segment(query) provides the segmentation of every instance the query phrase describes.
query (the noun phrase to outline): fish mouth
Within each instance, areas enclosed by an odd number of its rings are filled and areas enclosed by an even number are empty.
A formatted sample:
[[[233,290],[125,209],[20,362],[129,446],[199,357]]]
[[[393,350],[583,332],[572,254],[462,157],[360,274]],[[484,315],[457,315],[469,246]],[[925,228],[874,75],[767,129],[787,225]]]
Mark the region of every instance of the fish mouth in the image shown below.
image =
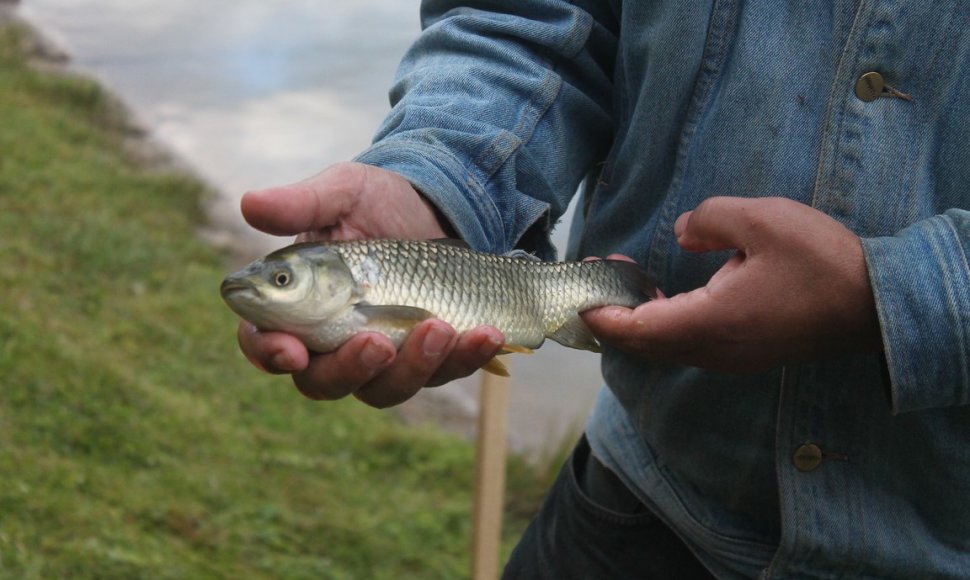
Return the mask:
[[[231,297],[237,296],[241,294],[249,294],[254,297],[260,294],[254,285],[250,281],[243,279],[229,277],[224,280],[221,285],[220,290],[222,297],[227,300]]]

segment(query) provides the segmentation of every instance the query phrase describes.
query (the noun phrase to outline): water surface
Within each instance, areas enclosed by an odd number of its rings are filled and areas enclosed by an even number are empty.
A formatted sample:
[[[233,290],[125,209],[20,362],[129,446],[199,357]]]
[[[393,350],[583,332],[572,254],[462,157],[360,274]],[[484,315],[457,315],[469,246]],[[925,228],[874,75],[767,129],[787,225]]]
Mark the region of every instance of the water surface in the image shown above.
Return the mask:
[[[238,198],[247,190],[296,181],[313,174],[331,164],[349,159],[369,144],[373,132],[389,108],[387,94],[398,60],[419,31],[417,0],[276,0],[23,0],[21,13],[70,54],[75,67],[98,78],[127,103],[141,123],[220,192],[211,209],[211,220],[255,256],[290,242],[257,233],[243,223],[238,210]],[[536,451],[559,442],[563,434],[580,426],[600,383],[597,356],[548,344],[534,355],[512,360],[513,390],[510,413],[510,437],[514,447]],[[417,404],[445,401],[454,413],[474,414],[477,379],[468,379],[419,395]],[[565,232],[557,232],[556,243],[563,248]],[[232,329],[226,329],[227,340],[232,340]]]

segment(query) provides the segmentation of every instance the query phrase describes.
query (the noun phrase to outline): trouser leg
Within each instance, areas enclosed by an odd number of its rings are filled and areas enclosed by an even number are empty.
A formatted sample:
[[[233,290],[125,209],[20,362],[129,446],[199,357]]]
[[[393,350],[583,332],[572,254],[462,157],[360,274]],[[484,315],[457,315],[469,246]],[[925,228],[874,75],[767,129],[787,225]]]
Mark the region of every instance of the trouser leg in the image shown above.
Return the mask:
[[[512,554],[503,574],[505,580],[526,579],[613,579],[636,578],[711,578],[709,574],[677,536],[648,510],[618,478],[594,457],[584,435],[563,467],[548,494],[539,513],[530,525]]]

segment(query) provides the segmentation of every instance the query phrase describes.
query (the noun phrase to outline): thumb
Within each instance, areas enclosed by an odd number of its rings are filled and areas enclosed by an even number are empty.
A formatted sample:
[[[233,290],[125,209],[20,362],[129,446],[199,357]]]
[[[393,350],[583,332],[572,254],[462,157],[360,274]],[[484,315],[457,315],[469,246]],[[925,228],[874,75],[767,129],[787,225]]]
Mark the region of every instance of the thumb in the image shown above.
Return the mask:
[[[675,223],[674,230],[679,245],[686,250],[697,252],[736,249],[746,250],[751,238],[751,213],[756,210],[757,200],[726,197],[713,197],[702,202],[695,210],[682,214]]]
[[[297,183],[248,192],[241,198],[241,209],[244,219],[253,227],[270,234],[283,236],[318,230],[335,225],[353,206],[366,181],[366,166],[355,163],[342,163],[331,167],[318,174]]]

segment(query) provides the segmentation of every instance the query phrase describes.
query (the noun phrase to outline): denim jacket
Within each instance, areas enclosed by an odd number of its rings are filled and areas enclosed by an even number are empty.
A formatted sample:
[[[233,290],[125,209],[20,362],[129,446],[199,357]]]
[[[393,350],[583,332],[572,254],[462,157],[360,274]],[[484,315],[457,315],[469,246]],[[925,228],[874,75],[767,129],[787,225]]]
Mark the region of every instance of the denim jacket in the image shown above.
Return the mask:
[[[807,0],[799,2],[526,0],[463,3],[428,0],[422,10],[424,32],[405,57],[391,95],[394,106],[372,145],[358,160],[399,172],[432,200],[461,236],[476,248],[501,253],[517,246],[552,257],[548,234],[581,183],[582,206],[572,230],[577,255],[627,254],[648,268],[668,295],[703,286],[729,254],[682,252],[673,237],[673,220],[709,196],[786,196],[831,215],[862,237],[886,350],[881,355],[852,355],[745,377],[648,362],[608,350],[603,357],[604,389],[586,428],[595,453],[722,578],[970,577],[970,132],[970,3],[958,0]]]

